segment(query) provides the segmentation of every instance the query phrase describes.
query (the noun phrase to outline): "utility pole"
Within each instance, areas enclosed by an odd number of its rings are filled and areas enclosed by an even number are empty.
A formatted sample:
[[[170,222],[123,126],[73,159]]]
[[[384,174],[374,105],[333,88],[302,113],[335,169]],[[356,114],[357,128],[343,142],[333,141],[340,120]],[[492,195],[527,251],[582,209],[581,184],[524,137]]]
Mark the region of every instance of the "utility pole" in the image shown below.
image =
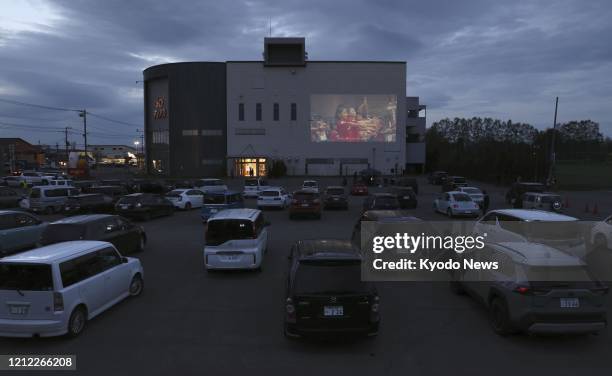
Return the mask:
[[[550,155],[551,161],[548,179],[548,184],[553,184],[555,179],[556,155],[555,149],[556,143],[556,136],[557,114],[559,97],[556,97],[555,106],[554,118],[551,141],[551,153]]]
[[[70,127],[65,127],[65,145],[66,163],[66,174],[68,171],[69,151],[70,143],[69,145],[68,137],[68,133],[69,129],[73,129]]]
[[[87,131],[86,116],[87,112],[85,109],[79,112],[79,116],[83,118],[83,128],[84,146],[85,156],[87,161],[89,160],[87,154],[88,145],[87,140]]]

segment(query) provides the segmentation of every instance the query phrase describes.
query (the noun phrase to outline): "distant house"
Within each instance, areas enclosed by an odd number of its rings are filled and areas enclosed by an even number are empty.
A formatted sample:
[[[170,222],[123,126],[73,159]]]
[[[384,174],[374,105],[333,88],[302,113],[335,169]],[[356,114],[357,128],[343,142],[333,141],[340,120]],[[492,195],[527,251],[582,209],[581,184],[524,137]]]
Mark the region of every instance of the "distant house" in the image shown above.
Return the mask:
[[[97,163],[106,164],[124,164],[128,161],[136,162],[136,151],[134,147],[123,145],[90,145],[88,150],[93,156]]]
[[[0,161],[2,164],[2,169],[4,173],[17,170],[30,169],[37,168],[45,164],[45,155],[44,151],[41,147],[31,144],[20,138],[0,138]]]

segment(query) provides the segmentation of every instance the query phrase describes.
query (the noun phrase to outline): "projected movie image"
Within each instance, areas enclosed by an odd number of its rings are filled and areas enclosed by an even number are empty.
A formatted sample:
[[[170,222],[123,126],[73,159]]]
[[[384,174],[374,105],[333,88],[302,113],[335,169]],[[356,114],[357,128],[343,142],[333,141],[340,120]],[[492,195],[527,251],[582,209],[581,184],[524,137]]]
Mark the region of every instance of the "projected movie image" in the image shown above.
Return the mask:
[[[310,125],[311,141],[316,142],[396,142],[396,121],[397,99],[395,95],[311,95],[311,110]]]

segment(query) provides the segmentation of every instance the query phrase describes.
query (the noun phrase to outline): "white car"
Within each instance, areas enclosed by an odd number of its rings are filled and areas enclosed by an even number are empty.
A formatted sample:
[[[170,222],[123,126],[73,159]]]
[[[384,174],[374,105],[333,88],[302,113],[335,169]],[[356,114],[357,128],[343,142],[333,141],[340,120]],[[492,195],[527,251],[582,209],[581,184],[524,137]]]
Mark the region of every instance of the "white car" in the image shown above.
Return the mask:
[[[599,248],[603,248],[612,249],[612,215],[599,222],[597,222],[593,228],[591,234],[592,238],[591,240],[595,247]]]
[[[198,189],[176,189],[166,194],[165,197],[178,209],[189,210],[193,208],[200,208],[203,206],[205,193]]]
[[[261,270],[264,256],[267,252],[269,232],[268,227],[269,223],[265,221],[263,214],[260,210],[243,208],[245,209],[227,209],[219,212],[208,219],[205,237],[205,245],[203,255],[206,270],[217,269],[250,269]]]
[[[318,193],[319,191],[319,186],[317,181],[313,180],[306,180],[303,182],[302,189],[314,191]]]
[[[475,202],[480,206],[482,206],[484,202],[484,195],[482,191],[478,188],[474,187],[458,187],[457,186],[456,191],[462,192],[468,194],[472,199]]]
[[[434,201],[433,208],[434,206],[434,211],[445,214],[450,218],[457,216],[477,217],[480,213],[480,208],[478,204],[472,200],[472,199],[468,194],[458,191],[451,191],[440,194]]]
[[[584,230],[580,223],[578,218],[552,212],[532,209],[500,209],[490,211],[477,221],[472,232],[478,235],[486,234],[487,242],[532,242],[545,244],[582,258],[586,256],[586,246],[584,236]]]
[[[198,189],[204,192],[221,192],[229,190],[227,186],[221,179],[211,178],[206,178],[204,179],[200,179],[195,182],[194,188]]]
[[[269,188],[267,181],[261,178],[251,178],[245,180],[244,186],[243,197],[247,198],[248,197],[254,197],[254,198],[258,197],[260,192]]]
[[[257,208],[271,207],[275,207],[283,209],[288,206],[291,200],[291,196],[284,188],[280,187],[271,187],[259,193],[257,200]]]
[[[21,184],[24,179],[20,176],[7,176],[3,178],[7,186],[10,187],[16,188],[17,187],[21,187]]]
[[[52,177],[50,177],[41,172],[33,171],[23,171],[19,176],[23,182],[24,180],[28,186],[32,186],[39,185],[43,183],[43,179],[52,179]]]
[[[83,331],[88,321],[129,296],[139,296],[144,286],[144,273],[140,261],[135,258],[122,257],[112,244],[99,241],[74,241],[50,245],[0,259],[0,300],[2,304],[0,311],[0,337],[44,337],[64,335],[77,336]]]

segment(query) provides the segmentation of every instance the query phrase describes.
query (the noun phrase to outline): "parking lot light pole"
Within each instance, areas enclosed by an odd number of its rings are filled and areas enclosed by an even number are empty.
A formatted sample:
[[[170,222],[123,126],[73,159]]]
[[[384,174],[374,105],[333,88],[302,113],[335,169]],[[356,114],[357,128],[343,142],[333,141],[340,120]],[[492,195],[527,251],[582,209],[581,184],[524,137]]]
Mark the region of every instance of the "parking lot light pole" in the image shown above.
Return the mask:
[[[556,96],[555,106],[554,119],[552,131],[551,150],[550,158],[551,158],[550,164],[550,168],[548,178],[548,182],[547,180],[548,185],[552,185],[555,179],[556,155],[555,149],[556,139],[556,134],[557,118],[558,102],[559,98]]]

